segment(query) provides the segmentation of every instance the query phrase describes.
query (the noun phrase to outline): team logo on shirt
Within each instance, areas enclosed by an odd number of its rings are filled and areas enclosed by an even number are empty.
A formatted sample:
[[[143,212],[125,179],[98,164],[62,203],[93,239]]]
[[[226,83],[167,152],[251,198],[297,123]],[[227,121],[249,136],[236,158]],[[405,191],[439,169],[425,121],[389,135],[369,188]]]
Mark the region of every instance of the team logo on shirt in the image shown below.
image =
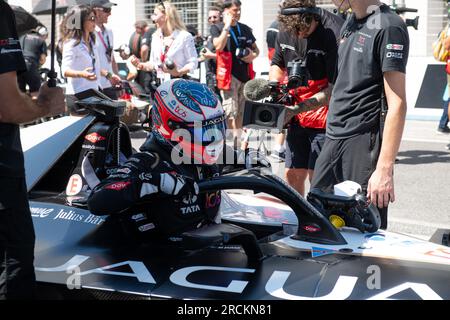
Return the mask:
[[[386,57],[387,58],[399,59],[403,59],[403,53],[397,52],[387,52]]]
[[[390,50],[403,51],[404,46],[400,44],[387,44],[386,47],[386,49]]]

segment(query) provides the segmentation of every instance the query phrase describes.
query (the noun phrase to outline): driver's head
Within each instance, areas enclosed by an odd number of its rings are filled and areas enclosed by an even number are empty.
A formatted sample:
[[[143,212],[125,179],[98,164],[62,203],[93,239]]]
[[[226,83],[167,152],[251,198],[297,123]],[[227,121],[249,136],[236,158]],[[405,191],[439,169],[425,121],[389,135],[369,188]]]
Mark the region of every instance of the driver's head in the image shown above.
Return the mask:
[[[158,88],[155,94],[155,103],[151,111],[154,131],[159,140],[175,151],[171,155],[182,153],[184,159],[188,159],[190,163],[210,165],[216,163],[224,147],[226,124],[226,118],[221,104],[214,93],[206,85],[197,82],[180,79],[175,79],[164,83]]]
[[[320,16],[316,14],[312,13],[303,13],[292,15],[283,15],[280,13],[278,17],[280,24],[281,29],[288,32],[296,35],[301,38],[307,38],[315,31],[320,20]],[[315,0],[284,0],[280,5],[280,9],[291,8],[316,8]]]

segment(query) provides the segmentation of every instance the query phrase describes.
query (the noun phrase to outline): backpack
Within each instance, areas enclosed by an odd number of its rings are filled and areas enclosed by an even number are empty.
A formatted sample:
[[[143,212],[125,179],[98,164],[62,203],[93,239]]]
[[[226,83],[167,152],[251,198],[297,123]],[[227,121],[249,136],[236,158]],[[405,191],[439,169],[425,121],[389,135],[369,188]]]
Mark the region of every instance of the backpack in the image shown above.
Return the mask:
[[[438,38],[432,45],[433,53],[434,58],[438,61],[441,62],[446,62],[448,57],[449,57],[449,52],[445,49],[444,44],[445,41],[447,37],[447,34],[449,27],[448,23],[447,26],[439,33]]]

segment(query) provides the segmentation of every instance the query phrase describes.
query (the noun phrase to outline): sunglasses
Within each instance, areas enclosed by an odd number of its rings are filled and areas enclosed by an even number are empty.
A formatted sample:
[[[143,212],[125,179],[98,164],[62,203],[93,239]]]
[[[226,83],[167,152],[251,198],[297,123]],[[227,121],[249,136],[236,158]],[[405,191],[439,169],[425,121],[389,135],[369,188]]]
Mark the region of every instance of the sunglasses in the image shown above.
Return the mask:
[[[112,9],[113,8],[101,8],[101,10],[105,13],[111,13]]]

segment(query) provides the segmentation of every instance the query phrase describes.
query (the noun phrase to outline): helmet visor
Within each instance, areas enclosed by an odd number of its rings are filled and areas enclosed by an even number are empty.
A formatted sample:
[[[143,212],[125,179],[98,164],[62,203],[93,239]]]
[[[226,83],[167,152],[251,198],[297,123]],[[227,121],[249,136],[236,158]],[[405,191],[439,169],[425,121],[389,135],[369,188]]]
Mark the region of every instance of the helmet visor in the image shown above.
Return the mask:
[[[217,144],[221,143],[225,140],[226,128],[226,118],[224,115],[208,120],[191,123],[184,123],[171,121],[169,125],[172,129],[176,129],[187,130],[192,144],[198,145],[207,146],[211,144]]]

